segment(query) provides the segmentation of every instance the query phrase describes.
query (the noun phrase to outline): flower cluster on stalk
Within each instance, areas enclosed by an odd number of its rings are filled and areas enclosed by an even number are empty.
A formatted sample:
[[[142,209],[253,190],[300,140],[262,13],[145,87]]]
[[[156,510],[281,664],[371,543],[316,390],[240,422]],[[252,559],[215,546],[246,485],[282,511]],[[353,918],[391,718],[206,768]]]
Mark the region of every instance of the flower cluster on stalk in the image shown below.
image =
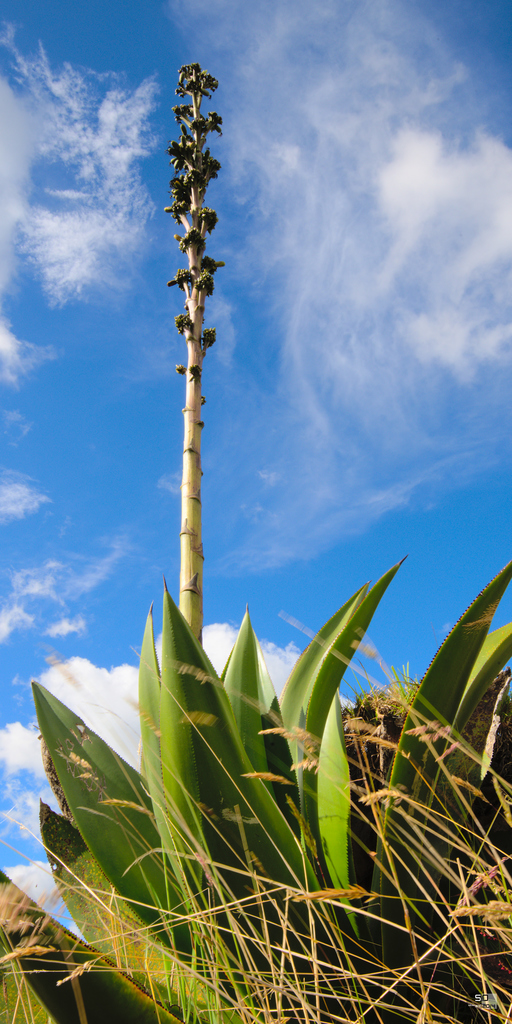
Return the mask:
[[[202,332],[205,298],[214,292],[214,273],[225,264],[204,254],[207,234],[211,234],[218,220],[216,211],[202,205],[209,182],[218,176],[220,164],[212,155],[206,144],[208,135],[213,132],[221,134],[222,119],[215,111],[209,111],[206,116],[201,113],[201,104],[204,97],[209,99],[218,86],[218,81],[198,64],[194,63],[181,67],[176,94],[183,100],[189,98],[192,102],[183,102],[173,107],[175,118],[181,129],[180,139],[169,142],[168,151],[175,174],[170,183],[173,204],[166,209],[185,233],[175,235],[180,251],[188,256],[188,267],[178,269],[167,285],[177,285],[185,294],[185,313],[175,317],[177,330],[187,341],[199,344],[203,356],[216,340],[215,328],[207,328]],[[192,379],[198,379],[197,366],[188,367]],[[181,364],[176,372],[184,373]]]

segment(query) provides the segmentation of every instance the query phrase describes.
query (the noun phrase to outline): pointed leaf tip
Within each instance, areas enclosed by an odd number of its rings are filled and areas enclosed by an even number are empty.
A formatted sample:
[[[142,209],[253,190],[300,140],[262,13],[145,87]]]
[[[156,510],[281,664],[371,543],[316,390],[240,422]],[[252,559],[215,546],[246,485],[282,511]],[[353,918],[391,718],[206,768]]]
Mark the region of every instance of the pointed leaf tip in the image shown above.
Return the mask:
[[[164,591],[166,593],[168,593],[168,589],[166,583],[165,575],[163,575]]]

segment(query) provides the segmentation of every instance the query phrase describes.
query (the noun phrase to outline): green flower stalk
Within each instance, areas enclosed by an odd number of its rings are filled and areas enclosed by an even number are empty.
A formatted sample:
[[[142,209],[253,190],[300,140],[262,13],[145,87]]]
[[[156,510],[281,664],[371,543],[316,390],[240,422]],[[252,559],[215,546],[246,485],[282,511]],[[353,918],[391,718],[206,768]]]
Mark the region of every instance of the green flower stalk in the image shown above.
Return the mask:
[[[217,222],[215,211],[203,205],[209,181],[217,177],[221,165],[204,146],[211,131],[221,134],[222,118],[216,113],[200,114],[203,97],[209,98],[218,86],[217,80],[195,62],[180,69],[176,94],[181,98],[189,97],[192,102],[174,106],[173,111],[182,131],[179,140],[170,142],[168,150],[176,175],[170,182],[173,204],[165,209],[185,231],[184,235],[175,235],[181,252],[187,255],[188,268],[179,268],[168,286],[178,285],[185,295],[185,313],[174,318],[178,332],[185,337],[188,353],[187,367],[181,364],[176,367],[177,372],[186,376],[186,398],[184,410],[184,432],[181,529],[180,610],[197,638],[201,641],[203,618],[203,560],[201,498],[201,434],[204,424],[201,417],[201,407],[205,402],[202,392],[202,371],[204,356],[216,339],[215,328],[203,328],[206,297],[213,295],[215,271],[224,264],[204,255],[206,234],[211,234]]]

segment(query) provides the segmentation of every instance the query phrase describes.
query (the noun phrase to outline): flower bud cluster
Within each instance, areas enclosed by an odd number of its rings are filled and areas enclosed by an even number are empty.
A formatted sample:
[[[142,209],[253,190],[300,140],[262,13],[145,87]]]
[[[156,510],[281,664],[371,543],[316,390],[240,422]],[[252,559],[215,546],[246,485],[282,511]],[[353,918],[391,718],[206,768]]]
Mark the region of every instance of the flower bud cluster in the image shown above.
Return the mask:
[[[181,252],[185,252],[190,248],[194,247],[199,250],[203,250],[205,246],[205,241],[200,231],[196,228],[192,228],[180,242],[179,247]]]
[[[212,347],[216,340],[216,328],[207,328],[203,330],[202,341],[202,348],[204,354],[208,348]]]
[[[185,313],[175,317],[176,328],[181,335],[185,335],[189,349],[189,371],[193,380],[199,380],[200,372],[193,346],[199,344],[202,357],[216,341],[216,328],[206,328],[200,335],[205,298],[211,296],[214,290],[214,274],[224,263],[204,254],[206,235],[212,233],[218,221],[216,211],[203,205],[208,183],[217,178],[221,165],[212,155],[206,144],[209,133],[221,135],[222,119],[215,111],[201,112],[201,104],[204,97],[210,97],[218,85],[217,80],[196,62],[181,67],[176,95],[182,100],[172,108],[180,130],[179,138],[170,142],[167,151],[175,174],[170,183],[172,205],[166,208],[183,232],[175,235],[180,251],[187,255],[189,267],[177,270],[168,286],[177,285],[185,294]],[[186,369],[179,364],[177,373],[187,373]]]
[[[182,314],[175,317],[175,323],[179,334],[183,335],[187,331],[193,331],[193,324],[191,319],[188,314]]]
[[[175,274],[175,276],[172,280],[168,282],[168,286],[171,286],[178,283],[178,287],[183,291],[186,291],[186,286],[191,283],[191,274],[190,270],[184,269],[178,269]]]

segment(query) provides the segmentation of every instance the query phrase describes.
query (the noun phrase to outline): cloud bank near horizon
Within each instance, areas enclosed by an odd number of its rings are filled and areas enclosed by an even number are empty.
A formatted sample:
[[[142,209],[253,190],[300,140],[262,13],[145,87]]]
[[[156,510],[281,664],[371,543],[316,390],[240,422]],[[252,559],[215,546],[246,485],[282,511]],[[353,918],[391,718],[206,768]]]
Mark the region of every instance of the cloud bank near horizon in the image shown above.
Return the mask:
[[[64,661],[49,657],[49,667],[40,675],[39,682],[84,720],[87,726],[99,735],[130,764],[138,769],[140,734],[138,711],[138,667],[126,663],[106,669],[82,657],[72,657]],[[11,804],[9,815],[0,811],[0,835],[15,831],[19,822],[29,830],[21,834],[28,840],[39,835],[39,798],[59,810],[49,788],[42,765],[37,723],[34,719],[28,726],[19,721],[7,723],[0,731],[0,773],[6,798]],[[204,627],[204,647],[217,672],[222,672],[239,630],[231,623],[215,623]],[[300,651],[292,641],[283,648],[263,639],[261,644],[267,666],[277,694],[281,692]],[[33,876],[30,868],[18,864],[16,876],[8,872],[22,887],[25,879],[31,893],[41,889],[41,873],[38,868]],[[161,658],[161,635],[156,640],[157,653]]]
[[[67,706],[71,707],[88,725],[132,765],[138,766],[140,733],[137,702],[138,688],[138,667],[126,663],[109,669],[95,665],[88,659],[76,656],[64,661],[52,656],[47,659],[50,666],[40,675],[39,682]],[[44,778],[40,755],[40,746],[35,725],[24,726],[20,721],[8,723],[0,732],[0,763],[6,776],[10,777],[26,771],[39,778]],[[222,672],[238,635],[238,629],[231,623],[215,623],[204,626],[203,643],[207,654],[218,673]],[[265,639],[261,645],[266,664],[278,697],[300,653],[300,649],[291,641],[283,648]],[[161,659],[161,634],[156,641],[157,654]]]

